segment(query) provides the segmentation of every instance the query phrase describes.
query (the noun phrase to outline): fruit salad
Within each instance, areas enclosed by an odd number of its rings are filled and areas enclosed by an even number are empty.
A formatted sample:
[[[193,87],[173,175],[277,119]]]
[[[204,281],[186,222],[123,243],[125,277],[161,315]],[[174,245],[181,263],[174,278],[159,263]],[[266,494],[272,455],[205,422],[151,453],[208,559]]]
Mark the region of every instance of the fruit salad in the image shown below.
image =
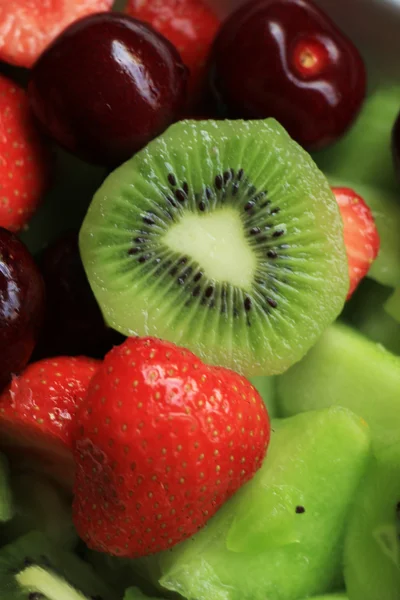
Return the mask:
[[[0,599],[19,600],[400,600],[400,81],[375,80],[365,49],[313,0],[248,0],[226,10],[205,0],[59,0],[0,0]]]

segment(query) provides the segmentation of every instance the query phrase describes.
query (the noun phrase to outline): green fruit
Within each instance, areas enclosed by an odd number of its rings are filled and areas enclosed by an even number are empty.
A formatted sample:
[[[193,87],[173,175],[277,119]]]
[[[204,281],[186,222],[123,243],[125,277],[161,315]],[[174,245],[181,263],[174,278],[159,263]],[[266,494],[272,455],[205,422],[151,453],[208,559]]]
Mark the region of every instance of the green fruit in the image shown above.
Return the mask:
[[[388,315],[395,319],[397,323],[400,323],[400,287],[395,290],[395,291],[387,301],[385,305],[385,308]]]
[[[209,363],[227,366],[249,375],[269,375],[281,372],[300,359],[324,329],[341,311],[348,288],[347,262],[338,207],[326,180],[309,157],[274,120],[258,121],[187,121],[176,124],[109,176],[93,199],[80,233],[81,254],[90,283],[108,323],[122,333],[157,336],[187,347]]]
[[[66,549],[72,549],[77,545],[78,537],[72,521],[71,499],[60,489],[47,479],[37,474],[21,473],[12,476],[10,484],[14,498],[15,512],[13,519],[0,528],[0,539],[7,544],[33,530],[42,531],[52,543]]]
[[[332,594],[315,597],[308,599],[309,600],[349,600],[347,595],[344,593],[341,593],[337,594]]]
[[[387,307],[388,299],[393,291],[392,289],[381,285],[371,279],[365,278],[361,282],[350,300],[346,304],[341,319],[350,324],[371,340],[382,345],[393,354],[400,355],[400,324],[391,317],[385,309],[385,304]]]
[[[7,600],[32,600],[32,594],[42,594],[48,600],[77,600],[98,598],[104,600],[116,600],[117,596],[101,580],[94,572],[90,566],[73,554],[53,545],[43,534],[33,532],[0,549],[0,598]],[[33,596],[34,600],[41,598],[41,596]]]
[[[147,568],[165,589],[178,592],[189,600],[296,600],[339,588],[342,568],[341,562],[345,520],[354,494],[369,458],[369,434],[367,426],[349,411],[335,408],[301,415],[289,419],[273,422],[272,440],[267,457],[261,469],[209,522],[196,536],[169,551],[147,559]]]
[[[9,474],[9,468],[8,463],[4,455],[0,454],[0,524],[9,521],[12,517],[14,513],[14,505],[13,501],[11,488]],[[1,528],[0,529],[0,546],[2,542]]]
[[[276,397],[275,388],[276,386],[274,377],[259,376],[250,378],[251,383],[254,385],[261,396],[268,411],[270,419],[277,417]]]
[[[370,341],[359,333],[344,325],[333,325],[325,332],[319,341],[303,360],[277,379],[277,395],[280,414],[288,416],[307,411],[333,406],[344,406],[360,416],[369,424],[375,447],[382,448],[400,440],[400,358],[390,353],[381,346]]]
[[[376,457],[368,473],[355,498],[347,530],[344,559],[346,587],[351,600],[398,600],[400,596],[400,442],[388,448]]]
[[[391,153],[391,132],[399,110],[400,86],[390,86],[376,89],[367,99],[357,121],[345,136],[332,147],[315,154],[314,158],[318,165],[324,172],[332,185],[352,188],[361,195],[372,210],[381,240],[379,256],[372,266],[368,275],[384,285],[395,287],[400,285],[400,218],[399,189],[394,170]]]

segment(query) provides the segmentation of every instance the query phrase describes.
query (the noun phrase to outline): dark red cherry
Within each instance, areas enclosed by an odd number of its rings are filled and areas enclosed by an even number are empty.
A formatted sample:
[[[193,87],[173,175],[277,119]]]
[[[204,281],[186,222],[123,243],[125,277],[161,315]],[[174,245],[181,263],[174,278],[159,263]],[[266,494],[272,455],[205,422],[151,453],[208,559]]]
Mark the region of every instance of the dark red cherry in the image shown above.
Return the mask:
[[[397,176],[400,182],[400,112],[393,127],[392,136],[392,152],[394,165]]]
[[[16,374],[24,368],[30,358],[38,337],[44,312],[45,294],[43,281],[39,270],[28,250],[15,235],[0,227],[0,390],[8,383],[12,374]]]
[[[172,44],[148,25],[123,14],[110,12],[87,17],[71,25],[52,43],[35,64],[28,90],[33,111],[46,132],[67,149],[90,162],[114,166],[126,160],[175,121],[181,110],[185,99],[187,72],[178,52]]]
[[[320,9],[308,0],[255,0],[243,6],[233,13],[223,25],[214,44],[211,60],[211,87],[219,105],[224,107],[227,115],[236,118],[248,118],[257,119],[275,117],[301,145],[310,150],[320,149],[333,142],[342,135],[351,124],[359,111],[366,92],[366,74],[362,58],[353,44]]]
[[[86,355],[98,358],[103,358],[106,352],[123,341],[124,337],[106,326],[103,318],[87,279],[80,257],[77,233],[72,232],[64,235],[51,244],[43,253],[40,259],[40,265],[46,287],[47,305],[45,320],[38,346],[35,352],[35,359],[60,355]]]

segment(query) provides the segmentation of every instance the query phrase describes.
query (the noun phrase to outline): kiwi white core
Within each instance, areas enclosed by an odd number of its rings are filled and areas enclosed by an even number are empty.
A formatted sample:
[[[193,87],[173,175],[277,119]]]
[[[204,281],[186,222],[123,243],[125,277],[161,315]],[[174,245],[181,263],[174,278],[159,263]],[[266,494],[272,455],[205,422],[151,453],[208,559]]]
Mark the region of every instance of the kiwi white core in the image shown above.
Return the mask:
[[[86,597],[73,588],[60,578],[37,566],[31,566],[16,575],[16,579],[20,586],[30,592],[35,592],[41,594],[50,600],[86,600]]]
[[[246,290],[251,289],[257,264],[256,256],[246,240],[242,222],[236,210],[225,208],[205,215],[195,215],[188,212],[182,216],[181,220],[169,228],[163,239],[168,248],[183,255],[189,256],[199,264],[209,278],[222,282],[226,282]]]

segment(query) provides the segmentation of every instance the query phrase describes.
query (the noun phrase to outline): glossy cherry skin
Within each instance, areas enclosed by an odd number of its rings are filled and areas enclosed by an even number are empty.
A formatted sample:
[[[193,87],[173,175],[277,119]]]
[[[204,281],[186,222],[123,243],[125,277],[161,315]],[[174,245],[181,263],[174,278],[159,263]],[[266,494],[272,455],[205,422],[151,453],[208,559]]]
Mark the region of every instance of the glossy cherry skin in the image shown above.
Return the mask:
[[[187,72],[178,52],[171,43],[149,26],[126,15],[110,12],[87,17],[71,25],[52,43],[35,64],[28,88],[33,111],[45,131],[68,150],[89,162],[114,166],[126,160],[169,126],[178,116],[185,100]]]
[[[8,383],[12,374],[17,374],[24,368],[30,358],[37,340],[42,323],[45,303],[45,293],[44,284],[39,270],[34,260],[28,250],[16,236],[7,230],[0,228],[0,390]]]
[[[124,341],[124,337],[106,326],[103,318],[87,279],[80,256],[78,242],[78,234],[73,231],[62,236],[45,249],[41,257],[39,263],[46,287],[47,305],[44,324],[38,345],[35,352],[35,359],[61,355],[67,355],[72,356],[83,355],[101,358],[114,346]]]
[[[308,0],[255,0],[243,6],[233,13],[223,25],[214,44],[211,61],[211,87],[219,105],[224,107],[228,117],[258,119],[275,117],[306,150],[315,150],[327,146],[341,136],[351,124],[358,112],[365,96],[366,86],[366,74],[363,60],[355,47],[323,12]]]
[[[400,181],[400,112],[393,127],[392,134],[392,151],[394,167],[399,181]]]

